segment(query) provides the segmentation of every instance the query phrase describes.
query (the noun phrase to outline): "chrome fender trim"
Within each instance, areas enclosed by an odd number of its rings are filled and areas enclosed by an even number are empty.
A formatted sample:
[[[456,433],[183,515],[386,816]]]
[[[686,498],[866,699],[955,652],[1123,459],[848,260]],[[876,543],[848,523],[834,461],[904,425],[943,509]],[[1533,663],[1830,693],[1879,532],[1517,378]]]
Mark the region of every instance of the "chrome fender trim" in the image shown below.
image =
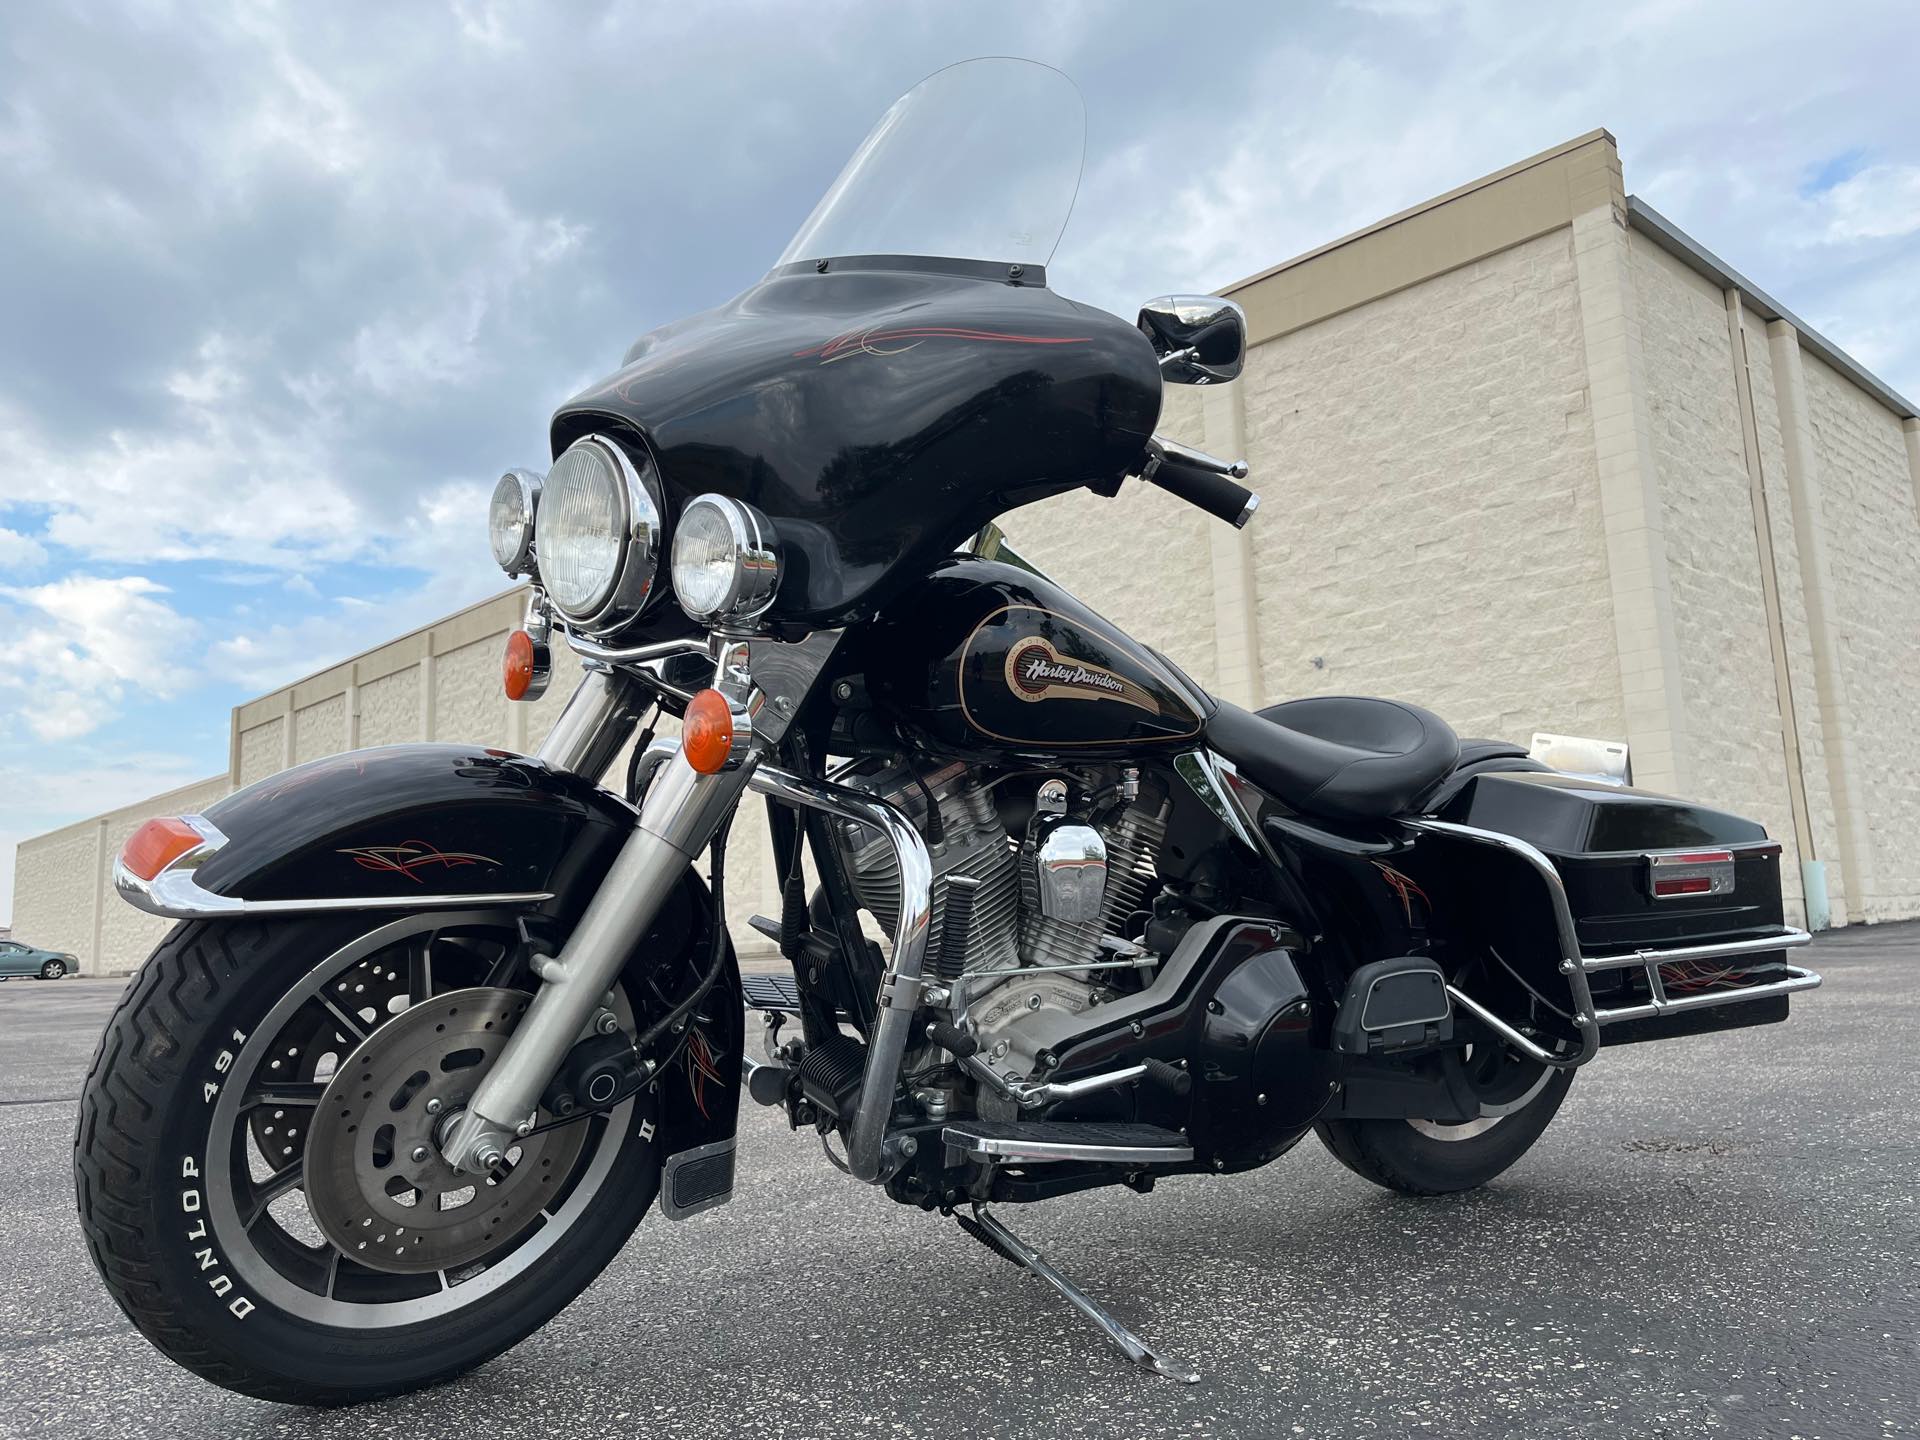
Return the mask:
[[[554,898],[552,892],[515,892],[373,896],[347,896],[274,900],[251,900],[218,894],[200,885],[195,875],[198,866],[228,843],[228,837],[202,815],[190,814],[178,816],[201,836],[201,843],[174,860],[151,880],[140,878],[116,857],[113,874],[114,887],[122,899],[148,913],[165,918],[181,920],[233,918],[302,913],[374,910],[407,910],[537,904]]]

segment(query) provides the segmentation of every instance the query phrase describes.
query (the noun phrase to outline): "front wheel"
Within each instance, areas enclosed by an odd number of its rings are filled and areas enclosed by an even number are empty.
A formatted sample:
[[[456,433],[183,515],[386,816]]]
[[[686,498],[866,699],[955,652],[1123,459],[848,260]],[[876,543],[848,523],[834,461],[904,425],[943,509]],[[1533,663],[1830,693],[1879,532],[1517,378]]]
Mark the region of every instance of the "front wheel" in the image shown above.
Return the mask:
[[[74,1146],[79,1210],[91,1253],[116,1301],[151,1342],[176,1361],[223,1386],[265,1399],[313,1404],[353,1403],[449,1380],[529,1335],[583,1290],[623,1245],[658,1191],[652,1097],[644,1091],[610,1111],[527,1135],[491,1176],[456,1175],[439,1160],[434,1126],[469,1096],[530,997],[501,985],[521,943],[510,914],[433,912],[373,926],[366,917],[303,916],[264,923],[225,921],[180,925],[145,965],[109,1023],[87,1078]],[[617,990],[615,1008],[630,1026],[632,1001]]]
[[[56,980],[63,977],[67,972],[66,964],[58,958],[47,961],[40,969],[39,978],[46,980]]]
[[[1478,1188],[1504,1172],[1527,1152],[1553,1120],[1572,1082],[1573,1070],[1549,1068],[1495,1044],[1469,1045],[1460,1060],[1467,1085],[1481,1102],[1478,1118],[1456,1124],[1404,1119],[1327,1120],[1316,1125],[1316,1133],[1335,1158],[1358,1175],[1384,1187],[1409,1195],[1430,1196]]]

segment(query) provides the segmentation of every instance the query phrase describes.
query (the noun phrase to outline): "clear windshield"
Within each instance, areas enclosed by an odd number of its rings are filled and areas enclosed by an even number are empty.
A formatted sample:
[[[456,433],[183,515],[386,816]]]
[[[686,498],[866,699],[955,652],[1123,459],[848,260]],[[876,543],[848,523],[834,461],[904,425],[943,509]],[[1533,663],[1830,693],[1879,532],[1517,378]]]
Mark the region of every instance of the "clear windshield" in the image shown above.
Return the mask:
[[[1077,194],[1084,152],[1085,112],[1079,90],[1063,73],[1034,61],[997,58],[967,61],[936,72],[896,102],[873,129],[781,256],[779,264],[854,255],[912,255],[1044,265],[1058,244]]]

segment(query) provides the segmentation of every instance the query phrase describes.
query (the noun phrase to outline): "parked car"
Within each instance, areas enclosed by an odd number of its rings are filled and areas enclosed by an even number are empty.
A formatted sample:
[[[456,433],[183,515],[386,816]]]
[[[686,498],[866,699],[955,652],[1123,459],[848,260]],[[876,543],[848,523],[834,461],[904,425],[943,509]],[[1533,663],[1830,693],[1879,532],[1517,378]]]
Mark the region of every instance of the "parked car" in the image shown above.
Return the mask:
[[[78,961],[73,954],[33,947],[18,941],[0,941],[0,980],[29,976],[49,980],[58,979],[70,973],[78,973]]]

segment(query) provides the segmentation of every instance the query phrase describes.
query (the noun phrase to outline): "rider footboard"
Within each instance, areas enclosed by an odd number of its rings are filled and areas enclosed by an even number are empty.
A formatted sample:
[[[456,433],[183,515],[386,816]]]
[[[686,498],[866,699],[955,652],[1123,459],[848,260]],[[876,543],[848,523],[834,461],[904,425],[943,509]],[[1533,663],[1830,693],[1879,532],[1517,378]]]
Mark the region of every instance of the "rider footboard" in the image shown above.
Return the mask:
[[[1418,825],[1463,861],[1468,846],[1500,876],[1495,888],[1509,903],[1487,908],[1481,934],[1494,958],[1483,994],[1468,993],[1490,1013],[1480,1018],[1500,1030],[1503,1020],[1532,1035],[1553,1037],[1558,1054],[1588,1056],[1595,1045],[1657,1039],[1784,1021],[1791,993],[1819,985],[1819,975],[1789,963],[1789,952],[1811,938],[1785,924],[1779,870],[1781,847],[1757,823],[1668,797],[1552,773],[1496,773],[1479,776],[1435,819]]]

